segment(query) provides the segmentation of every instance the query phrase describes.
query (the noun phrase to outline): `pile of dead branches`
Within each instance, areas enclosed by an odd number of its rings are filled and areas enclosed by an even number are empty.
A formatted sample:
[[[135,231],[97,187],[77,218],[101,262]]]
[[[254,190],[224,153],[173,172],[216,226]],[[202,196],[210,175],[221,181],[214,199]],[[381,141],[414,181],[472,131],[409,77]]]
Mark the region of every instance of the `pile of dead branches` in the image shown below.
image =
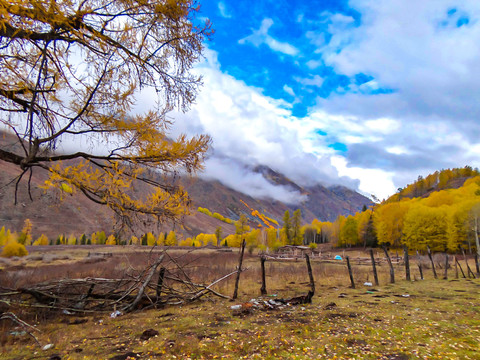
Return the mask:
[[[118,312],[125,313],[140,309],[192,302],[208,294],[227,299],[231,298],[211,289],[214,285],[237,273],[237,269],[207,285],[193,282],[185,270],[179,263],[166,252],[164,252],[143,270],[133,273],[125,272],[121,278],[97,278],[91,277],[79,279],[63,279],[48,281],[31,286],[12,289],[0,288],[0,302],[13,308],[18,307],[41,308],[63,311],[69,313]],[[163,266],[168,257],[168,266]]]

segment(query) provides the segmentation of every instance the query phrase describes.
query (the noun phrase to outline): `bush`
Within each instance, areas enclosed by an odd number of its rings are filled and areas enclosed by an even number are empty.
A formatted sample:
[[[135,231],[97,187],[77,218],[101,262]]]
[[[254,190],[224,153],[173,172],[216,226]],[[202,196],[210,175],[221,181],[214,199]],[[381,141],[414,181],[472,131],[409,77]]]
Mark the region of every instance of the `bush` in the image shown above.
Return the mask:
[[[316,249],[317,248],[317,244],[315,243],[310,243],[309,246],[310,249]]]
[[[5,257],[11,257],[15,256],[22,257],[28,255],[28,252],[23,244],[20,244],[16,242],[11,242],[3,247],[2,254],[1,252],[0,256]]]

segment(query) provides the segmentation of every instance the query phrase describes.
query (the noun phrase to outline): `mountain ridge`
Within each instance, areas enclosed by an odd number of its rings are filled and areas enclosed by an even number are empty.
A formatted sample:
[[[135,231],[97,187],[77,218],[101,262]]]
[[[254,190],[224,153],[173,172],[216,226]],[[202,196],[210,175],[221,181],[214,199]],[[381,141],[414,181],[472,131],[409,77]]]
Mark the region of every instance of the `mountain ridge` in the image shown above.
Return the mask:
[[[304,223],[310,222],[316,218],[323,220],[334,220],[339,214],[348,215],[360,210],[365,205],[372,205],[371,200],[354,191],[342,186],[333,186],[328,188],[320,184],[308,187],[303,187],[265,165],[259,165],[254,169],[273,185],[285,187],[302,195],[305,200],[297,204],[287,204],[277,200],[265,197],[260,198],[250,196],[229,187],[216,180],[206,180],[199,177],[180,177],[179,183],[183,185],[192,198],[193,208],[190,215],[186,216],[181,224],[167,224],[155,229],[147,229],[139,228],[138,231],[166,232],[172,229],[186,236],[194,236],[201,232],[206,233],[214,233],[216,228],[221,226],[225,235],[235,232],[235,225],[226,223],[196,211],[197,207],[203,207],[236,221],[243,213],[249,218],[251,226],[258,226],[260,222],[252,214],[252,208],[280,223],[285,211],[301,210]],[[49,176],[45,170],[34,171],[30,180],[32,185],[31,194],[34,201],[29,200],[28,179],[23,179],[18,185],[18,194],[17,205],[14,205],[15,181],[11,182],[21,172],[19,168],[12,164],[0,161],[0,224],[13,231],[20,231],[26,218],[32,220],[34,237],[43,233],[49,237],[57,236],[61,234],[74,235],[88,234],[97,231],[113,232],[114,223],[113,212],[106,207],[93,203],[81,194],[63,194],[63,201],[59,201],[54,195],[39,188]],[[4,146],[14,140],[4,133],[0,138],[0,145]]]

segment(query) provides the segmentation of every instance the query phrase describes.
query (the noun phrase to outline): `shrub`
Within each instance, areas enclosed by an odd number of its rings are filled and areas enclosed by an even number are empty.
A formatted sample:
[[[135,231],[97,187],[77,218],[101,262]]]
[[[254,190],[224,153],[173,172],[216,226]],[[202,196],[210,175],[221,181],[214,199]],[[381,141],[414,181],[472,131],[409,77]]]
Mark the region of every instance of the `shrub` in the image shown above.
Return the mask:
[[[11,242],[3,247],[2,254],[1,252],[0,256],[5,257],[11,257],[15,256],[22,257],[28,255],[28,252],[23,244],[20,244],[16,242]]]
[[[309,248],[314,249],[318,248],[317,247],[317,244],[315,243],[310,243],[309,246]]]

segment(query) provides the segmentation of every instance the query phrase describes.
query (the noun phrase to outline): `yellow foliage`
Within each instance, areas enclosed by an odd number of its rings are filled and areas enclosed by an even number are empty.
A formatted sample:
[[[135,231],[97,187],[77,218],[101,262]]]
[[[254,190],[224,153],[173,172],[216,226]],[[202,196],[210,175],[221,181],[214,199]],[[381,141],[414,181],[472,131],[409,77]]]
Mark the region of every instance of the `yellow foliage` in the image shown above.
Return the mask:
[[[146,235],[147,240],[147,244],[148,246],[152,246],[156,245],[157,241],[157,240],[154,235],[150,232],[149,231]]]
[[[224,238],[221,243],[221,246],[236,247],[240,247],[242,242],[242,239],[240,235],[235,234],[231,234]]]
[[[198,206],[197,211],[209,216],[217,219],[218,220],[222,221],[229,224],[233,224],[234,222],[233,220],[225,217],[218,213],[217,212],[213,213],[208,209],[206,208],[199,207]]]
[[[174,231],[170,231],[165,240],[165,246],[176,246],[177,244],[177,239],[176,235]]]
[[[401,241],[410,249],[413,249],[425,251],[428,245],[432,251],[446,251],[447,247],[447,230],[448,226],[447,217],[447,212],[445,207],[437,207],[433,208],[419,204],[411,207],[405,217],[403,229],[404,234]]]
[[[157,239],[157,245],[159,246],[163,246],[165,241],[165,235],[162,231],[162,233],[160,233]]]
[[[43,188],[56,191],[62,196],[78,191],[97,203],[110,207],[126,224],[137,218],[134,214],[166,220],[175,220],[188,212],[190,199],[183,189],[170,181],[171,177],[150,176],[150,171],[170,175],[180,170],[190,173],[200,170],[210,142],[209,136],[202,135],[189,138],[183,134],[173,140],[169,131],[172,121],[167,115],[171,110],[186,111],[194,100],[202,79],[191,71],[195,63],[201,58],[205,40],[212,33],[208,19],[202,24],[195,16],[199,9],[194,0],[158,1],[93,1],[1,0],[0,5],[0,27],[3,41],[0,50],[0,62],[2,66],[2,88],[0,92],[0,107],[5,114],[2,125],[23,136],[15,146],[2,146],[2,159],[26,170],[35,171],[39,167],[49,170],[50,176]],[[96,149],[58,153],[43,151],[62,141],[73,141],[77,138],[89,138],[92,143],[101,142],[103,156]],[[132,115],[135,97],[142,88],[150,88],[158,97],[157,108],[142,114]],[[136,192],[134,182],[143,184],[141,192]],[[12,151],[21,143],[25,152]]]
[[[75,245],[77,241],[76,237],[72,235],[70,236],[69,236],[66,242],[69,245]]]
[[[20,234],[17,239],[19,243],[26,245],[30,245],[32,240],[32,225],[31,220],[27,218],[24,222],[24,226],[21,233]]]
[[[110,235],[109,235],[106,241],[106,245],[116,245],[117,243],[117,241],[114,235],[112,234]]]
[[[2,251],[0,255],[2,257],[14,257],[12,256],[22,257],[28,255],[28,252],[23,244],[22,244],[12,241],[3,247]]]
[[[134,236],[132,236],[130,240],[130,244],[133,245],[137,245],[139,244],[139,240],[138,237]]]
[[[49,241],[47,236],[43,234],[32,244],[35,246],[42,246],[49,245]]]
[[[0,246],[2,246],[6,244],[6,238],[5,227],[3,226],[0,230]]]

